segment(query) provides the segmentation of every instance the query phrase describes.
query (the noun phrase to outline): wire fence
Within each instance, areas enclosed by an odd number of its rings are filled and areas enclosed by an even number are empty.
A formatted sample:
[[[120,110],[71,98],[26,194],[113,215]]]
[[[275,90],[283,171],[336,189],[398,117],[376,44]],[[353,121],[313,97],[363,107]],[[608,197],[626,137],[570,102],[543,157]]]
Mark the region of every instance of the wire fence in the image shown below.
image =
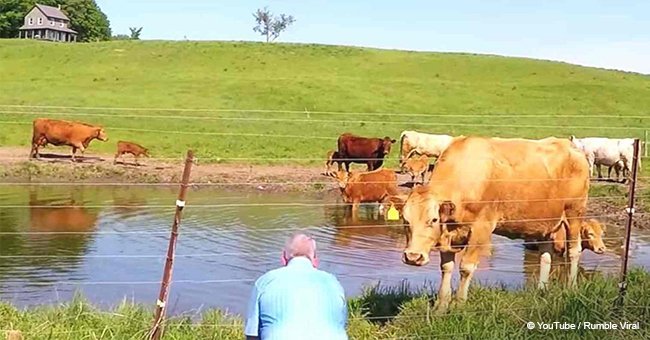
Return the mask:
[[[0,114],[22,116],[44,116],[134,119],[158,119],[199,121],[225,121],[266,124],[271,123],[312,123],[338,125],[343,123],[437,127],[493,127],[513,129],[526,129],[557,130],[559,125],[535,124],[507,124],[464,122],[436,122],[350,119],[349,116],[392,118],[409,117],[464,118],[498,119],[503,118],[584,118],[584,115],[489,114],[419,113],[398,112],[394,113],[278,110],[219,109],[130,108],[14,105],[0,105]],[[312,134],[252,133],[240,132],[171,130],[109,126],[110,130],[131,132],[181,135],[251,137],[333,141],[337,137]],[[176,205],[168,204],[121,205],[117,204],[2,204],[0,209],[64,209],[81,207],[92,209],[120,208],[143,209],[170,209]],[[188,209],[205,209],[257,207],[308,207],[349,206],[353,203],[300,202],[295,200],[290,202],[230,203],[190,205]],[[133,230],[98,230],[94,231],[0,231],[0,236],[10,235],[169,235],[169,231]],[[12,255],[1,255],[0,259],[88,258],[141,259],[164,259],[163,254],[16,254]],[[161,280],[103,281],[61,280],[59,281],[29,282],[30,286],[92,286],[159,285]],[[2,182],[0,187],[21,186],[172,186],[183,184],[178,182],[158,183],[87,182],[77,183],[39,182]],[[635,120],[630,126],[602,125],[571,125],[570,129],[602,131],[608,130],[638,132],[648,128],[638,126],[638,120],[650,120],[650,116],[631,116],[603,114],[593,116],[600,119]],[[224,187],[231,186],[288,185],[335,185],[337,181],[246,181],[208,182],[193,182],[188,185]],[[269,233],[310,229],[350,229],[399,228],[409,226],[403,222],[371,225],[315,225],[302,228],[266,228],[262,231]],[[326,161],[322,157],[214,157],[197,158],[206,161],[266,161],[271,162]],[[555,198],[491,200],[467,200],[456,202],[460,204],[547,203],[558,201],[583,201],[586,197],[557,197]],[[272,256],[275,252],[236,251],[226,252],[183,253],[173,255],[179,258],[207,258],[249,256]],[[423,276],[427,273],[410,271],[377,271],[373,272],[340,274],[339,278],[363,278]],[[256,278],[200,279],[173,279],[171,283],[181,285],[192,285],[252,283]],[[385,251],[402,252],[394,247],[368,247],[356,249],[318,249],[321,254],[353,254],[371,251]],[[492,242],[488,245],[496,248],[557,243],[553,240],[515,240],[506,242]],[[526,269],[541,267],[539,263],[508,266],[479,267],[477,271],[521,272]],[[520,178],[516,179],[488,179],[489,182],[547,182],[570,181],[576,178]],[[194,230],[182,231],[183,235],[215,235],[245,233],[245,230]],[[558,218],[525,218],[499,221],[503,224],[519,224],[558,221]],[[359,317],[370,321],[429,317],[422,315],[393,315],[389,316],[370,316]],[[626,214],[625,208],[622,204],[618,213],[597,214],[582,217],[586,219],[620,218]],[[630,194],[589,197],[589,201],[602,200],[623,200]],[[9,120],[0,120],[0,125],[31,125],[31,121]],[[192,115],[171,115],[137,114],[132,112],[148,112],[195,113]],[[255,117],[227,116],[201,116],[197,113],[216,114],[255,114]],[[311,119],[311,115],[346,116],[339,119]],[[195,325],[191,327],[240,327],[232,324]],[[155,161],[182,160],[182,157],[155,157],[149,159]],[[304,115],[307,117],[269,118],[264,115]],[[626,239],[622,237],[603,237],[602,241],[621,241]],[[391,184],[395,181],[368,181],[364,184]],[[2,160],[22,159],[14,156],[0,156]],[[601,260],[583,264],[601,266]],[[469,244],[466,248],[486,246],[483,244]],[[647,217],[648,213],[635,213],[635,217]],[[365,158],[354,161],[372,161],[378,158]],[[567,265],[571,262],[553,262],[557,265]],[[646,195],[637,195],[637,199],[650,197]],[[474,313],[491,313],[491,311],[474,311]],[[650,177],[636,176],[641,180],[646,180]],[[461,337],[467,333],[450,334]],[[608,264],[601,267],[617,268]],[[337,159],[334,161],[346,161],[352,159]],[[8,280],[8,284],[20,282]],[[168,325],[179,328],[184,325]],[[93,112],[76,112],[80,110]]]

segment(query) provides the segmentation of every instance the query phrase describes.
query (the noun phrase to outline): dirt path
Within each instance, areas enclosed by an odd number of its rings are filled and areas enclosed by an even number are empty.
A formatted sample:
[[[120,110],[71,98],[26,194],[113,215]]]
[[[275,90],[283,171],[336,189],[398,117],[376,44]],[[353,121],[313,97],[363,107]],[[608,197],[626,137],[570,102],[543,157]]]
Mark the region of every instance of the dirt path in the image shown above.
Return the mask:
[[[113,155],[87,152],[79,163],[72,163],[66,150],[55,148],[44,149],[39,160],[28,160],[29,148],[11,147],[0,147],[0,181],[9,182],[39,182],[43,183],[54,182],[117,183],[145,183],[158,184],[179,183],[184,165],[182,160],[158,159],[141,159],[141,166],[136,166],[132,156],[126,156],[126,165],[120,162],[113,164]],[[215,164],[203,164],[199,158],[192,169],[191,182],[197,186],[213,186],[228,189],[266,191],[322,191],[335,190],[337,186],[332,178],[324,176],[325,166],[315,167],[284,165]],[[407,182],[407,177],[400,175],[399,183]],[[359,165],[357,169],[366,168]]]

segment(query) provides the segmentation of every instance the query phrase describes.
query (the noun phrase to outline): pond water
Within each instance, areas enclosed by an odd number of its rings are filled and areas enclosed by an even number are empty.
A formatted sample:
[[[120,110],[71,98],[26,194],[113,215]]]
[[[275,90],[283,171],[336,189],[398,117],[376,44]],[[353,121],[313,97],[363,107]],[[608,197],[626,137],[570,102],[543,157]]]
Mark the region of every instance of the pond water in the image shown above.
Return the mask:
[[[296,230],[306,228],[316,237],[322,268],[338,276],[349,297],[360,294],[364,287],[376,284],[395,285],[406,279],[412,287],[420,287],[428,282],[437,286],[440,275],[437,254],[432,255],[432,262],[423,268],[403,265],[400,256],[405,242],[400,222],[386,222],[376,217],[376,209],[371,206],[361,207],[359,219],[353,220],[347,215],[335,192],[315,194],[295,193],[234,192],[216,189],[191,189],[189,193],[180,231],[170,297],[170,315],[216,306],[237,313],[244,313],[252,282],[260,275],[279,265],[280,250],[287,237]],[[68,301],[77,290],[99,306],[114,306],[124,298],[153,305],[157,300],[178,187],[92,186],[59,185],[55,186],[0,186],[0,299],[22,306]],[[476,280],[484,284],[501,283],[514,288],[536,278],[538,253],[524,249],[522,242],[494,235],[491,253],[485,254],[475,276]],[[608,220],[606,242],[610,250],[606,255],[597,255],[587,251],[582,254],[581,271],[585,273],[596,271],[619,271],[624,221]],[[634,229],[630,264],[650,267],[650,232]]]

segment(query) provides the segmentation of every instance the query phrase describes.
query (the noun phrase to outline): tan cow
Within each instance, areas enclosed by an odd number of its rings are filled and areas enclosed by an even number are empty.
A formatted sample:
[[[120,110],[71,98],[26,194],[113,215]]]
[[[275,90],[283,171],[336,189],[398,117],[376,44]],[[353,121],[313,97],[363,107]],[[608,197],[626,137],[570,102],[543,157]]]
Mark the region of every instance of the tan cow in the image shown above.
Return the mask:
[[[42,118],[38,118],[33,121],[33,127],[32,148],[30,152],[30,158],[39,158],[38,149],[39,147],[47,145],[48,143],[56,146],[67,145],[72,147],[72,162],[76,161],[75,155],[78,148],[83,153],[93,139],[98,139],[106,142],[108,138],[103,128],[82,123]]]
[[[423,154],[416,158],[415,157],[411,157],[404,160],[404,165],[403,167],[407,174],[410,174],[411,178],[411,182],[415,184],[415,177],[421,177],[421,184],[425,184],[425,175],[433,170],[433,164],[429,164],[429,157]]]
[[[349,173],[341,170],[327,174],[335,178],[338,182],[342,197],[345,202],[352,205],[352,214],[356,215],[360,203],[381,203],[385,201],[388,196],[398,196],[397,181],[397,177],[394,170],[381,169],[365,172],[358,172],[354,171]]]
[[[533,239],[548,239],[558,228],[563,218],[567,220],[566,226],[570,261],[570,283],[575,284],[580,253],[580,231],[581,221],[586,209],[589,184],[589,166],[583,154],[566,139],[548,138],[541,140],[511,139],[472,137],[460,137],[455,139],[440,157],[430,179],[431,184],[414,188],[403,209],[403,218],[408,225],[406,229],[407,245],[403,255],[403,263],[420,266],[428,264],[430,251],[440,243],[442,234],[453,231],[458,237],[451,241],[453,245],[463,248],[459,269],[461,278],[457,296],[460,301],[466,300],[470,281],[478,265],[480,251],[490,244],[493,231],[503,235],[511,234]],[[446,310],[451,299],[451,277],[454,266],[455,255],[454,251],[440,251],[442,278],[436,308],[440,311]]]

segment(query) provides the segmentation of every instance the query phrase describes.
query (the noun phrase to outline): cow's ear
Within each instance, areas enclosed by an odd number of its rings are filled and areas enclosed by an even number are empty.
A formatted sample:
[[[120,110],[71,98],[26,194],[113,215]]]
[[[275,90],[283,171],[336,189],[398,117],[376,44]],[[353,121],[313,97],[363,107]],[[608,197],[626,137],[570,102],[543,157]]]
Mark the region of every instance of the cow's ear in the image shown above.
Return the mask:
[[[574,134],[573,136],[572,134],[569,138],[570,141],[573,141],[575,138]]]
[[[391,143],[396,143],[396,141],[397,140],[393,139],[392,138]]]
[[[439,208],[439,212],[440,220],[441,223],[445,223],[453,221],[456,207],[454,203],[450,201],[444,201],[440,204]]]

